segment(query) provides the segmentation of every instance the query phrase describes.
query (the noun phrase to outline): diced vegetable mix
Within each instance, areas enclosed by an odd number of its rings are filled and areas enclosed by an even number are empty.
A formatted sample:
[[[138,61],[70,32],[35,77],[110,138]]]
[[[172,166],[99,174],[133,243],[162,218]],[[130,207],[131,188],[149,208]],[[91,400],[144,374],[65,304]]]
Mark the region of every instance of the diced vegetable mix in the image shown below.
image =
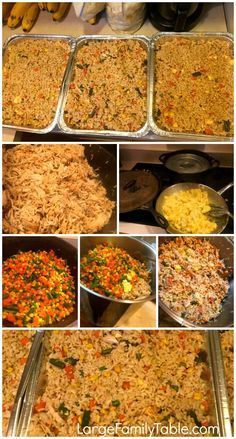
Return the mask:
[[[12,256],[3,262],[3,319],[19,327],[35,327],[44,326],[61,320],[72,313],[75,305],[75,300],[74,281],[69,268],[64,260],[57,257],[53,250],[49,252],[44,251],[32,252],[22,252]]]
[[[150,294],[150,274],[147,270],[145,264],[129,255],[124,249],[117,247],[113,247],[110,243],[106,243],[96,246],[94,249],[90,250],[86,256],[82,258],[80,268],[81,266],[81,282],[92,290],[104,296],[112,296],[118,299],[127,298],[132,295],[134,289],[140,279],[144,279],[147,283],[148,294]],[[144,291],[140,291],[140,295],[145,295]]]

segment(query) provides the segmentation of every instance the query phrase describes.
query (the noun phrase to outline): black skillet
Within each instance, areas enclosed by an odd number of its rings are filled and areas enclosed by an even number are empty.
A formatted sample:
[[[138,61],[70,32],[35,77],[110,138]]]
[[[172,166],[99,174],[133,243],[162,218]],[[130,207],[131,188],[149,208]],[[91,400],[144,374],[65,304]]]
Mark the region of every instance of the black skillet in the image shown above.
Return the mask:
[[[155,211],[154,205],[154,201],[160,191],[160,182],[152,173],[144,171],[122,171],[120,174],[120,213],[124,213],[129,212],[135,210],[144,210],[148,211],[152,214],[155,219],[156,223],[161,227],[166,229],[168,227],[168,223],[166,219],[159,213]]]

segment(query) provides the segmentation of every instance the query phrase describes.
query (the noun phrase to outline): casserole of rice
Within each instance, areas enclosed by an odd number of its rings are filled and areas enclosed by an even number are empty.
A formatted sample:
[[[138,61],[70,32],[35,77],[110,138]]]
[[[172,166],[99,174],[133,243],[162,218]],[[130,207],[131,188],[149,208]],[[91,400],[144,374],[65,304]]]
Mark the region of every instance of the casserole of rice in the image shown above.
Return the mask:
[[[132,330],[122,331],[101,330],[59,331],[48,331],[45,342],[45,362],[41,378],[44,384],[36,401],[29,431],[29,436],[78,436],[78,430],[86,426],[108,426],[120,423],[117,435],[121,436],[121,426],[140,425],[146,422],[150,428],[156,421],[168,427],[168,423],[185,425],[191,429],[195,426],[204,426],[215,425],[211,388],[211,378],[204,334],[198,331],[137,331]]]

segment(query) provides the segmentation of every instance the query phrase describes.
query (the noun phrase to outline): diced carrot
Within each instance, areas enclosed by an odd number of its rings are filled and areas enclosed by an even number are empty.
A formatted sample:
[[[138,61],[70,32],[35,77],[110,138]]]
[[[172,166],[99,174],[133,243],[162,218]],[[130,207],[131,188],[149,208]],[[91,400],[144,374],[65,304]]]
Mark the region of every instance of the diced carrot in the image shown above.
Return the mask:
[[[94,406],[95,408],[96,403],[95,399],[93,399],[89,401],[89,406],[90,410],[93,410]]]
[[[74,425],[78,424],[79,420],[78,422],[78,416],[74,416],[72,419],[72,424]]]
[[[213,130],[211,128],[207,127],[206,127],[204,131],[204,133],[208,135],[212,135],[213,134]]]
[[[141,337],[141,342],[144,343],[145,342],[145,338],[144,334],[141,334],[140,339]]]
[[[16,319],[14,315],[15,314],[9,313],[6,315],[6,320],[7,320],[12,323],[15,323],[16,321]]]
[[[125,381],[122,383],[122,387],[125,391],[126,390],[130,389],[131,386],[129,381]]]
[[[64,369],[69,380],[70,378],[70,380],[74,379],[74,369],[72,365],[66,365]]]
[[[24,346],[28,344],[30,340],[29,339],[28,337],[24,337],[20,340],[20,344],[22,344]]]
[[[34,406],[34,411],[37,413],[44,411],[46,407],[46,402],[41,400],[41,401]]]
[[[167,387],[168,386],[162,385],[158,388],[161,390],[166,391]]]
[[[27,360],[27,357],[22,357],[20,361],[21,366],[22,365],[26,364]]]

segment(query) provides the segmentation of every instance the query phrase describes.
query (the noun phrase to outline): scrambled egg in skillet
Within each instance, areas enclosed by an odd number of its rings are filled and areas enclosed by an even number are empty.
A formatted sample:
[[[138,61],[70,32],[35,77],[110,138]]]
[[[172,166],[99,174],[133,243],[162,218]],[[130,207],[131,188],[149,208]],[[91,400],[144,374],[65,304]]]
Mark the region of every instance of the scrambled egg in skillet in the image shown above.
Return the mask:
[[[165,196],[163,206],[163,213],[171,226],[182,233],[189,233],[206,234],[213,233],[217,227],[217,223],[207,215],[211,208],[207,192],[201,189],[189,189],[187,190],[183,190],[173,194]]]

